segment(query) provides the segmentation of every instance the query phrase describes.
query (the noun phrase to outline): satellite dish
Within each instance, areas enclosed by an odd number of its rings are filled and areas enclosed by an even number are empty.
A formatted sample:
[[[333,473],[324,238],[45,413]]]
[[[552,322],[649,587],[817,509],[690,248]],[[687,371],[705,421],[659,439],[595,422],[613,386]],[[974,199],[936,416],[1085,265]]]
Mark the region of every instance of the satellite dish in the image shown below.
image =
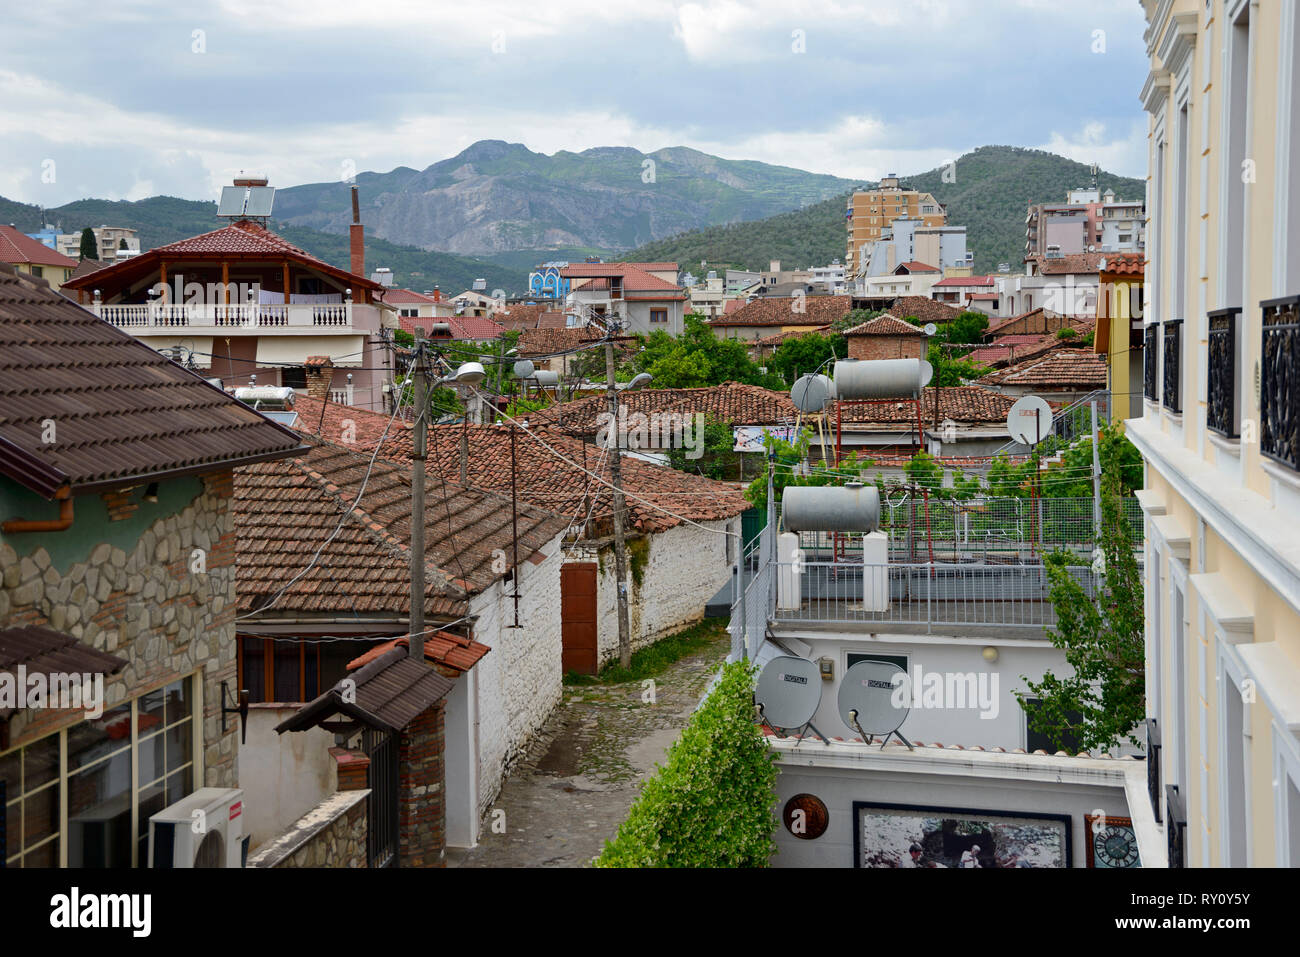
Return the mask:
[[[1053,415],[1049,404],[1042,397],[1027,395],[1017,400],[1008,412],[1007,427],[1012,438],[1024,445],[1034,446],[1049,434],[1053,420]]]
[[[932,322],[927,324],[922,328],[927,337],[932,337],[937,333],[938,329],[937,325]]]
[[[887,736],[896,732],[908,716],[912,692],[906,672],[894,663],[878,661],[861,661],[848,668],[841,681],[838,693],[838,710],[842,720],[848,729],[872,736]],[[901,706],[894,703],[897,695],[903,702]],[[904,690],[900,696],[897,691],[901,686]]]
[[[513,364],[513,373],[516,378],[525,379],[532,377],[535,370],[534,364],[529,359],[520,359]]]
[[[820,702],[821,690],[821,678],[817,664],[809,659],[791,656],[778,656],[768,662],[759,675],[755,691],[755,700],[762,710],[764,719],[772,726],[779,729],[801,728],[810,723]]]
[[[808,373],[800,376],[791,389],[791,400],[799,411],[805,413],[820,413],[834,397],[834,383],[824,375]]]
[[[934,369],[932,364],[927,359],[920,360],[921,369],[920,380],[922,389],[929,384],[933,377],[934,373]]]

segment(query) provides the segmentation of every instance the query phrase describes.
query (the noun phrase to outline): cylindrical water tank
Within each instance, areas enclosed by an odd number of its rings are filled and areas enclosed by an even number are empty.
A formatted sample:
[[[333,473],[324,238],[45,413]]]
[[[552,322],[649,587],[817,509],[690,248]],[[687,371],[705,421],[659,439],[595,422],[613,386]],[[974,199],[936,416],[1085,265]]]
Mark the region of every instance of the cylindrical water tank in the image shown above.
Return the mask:
[[[536,370],[530,378],[537,383],[539,387],[546,388],[554,388],[558,386],[558,381],[559,377],[557,371],[547,370]]]
[[[834,374],[836,392],[839,399],[909,399],[919,397],[925,381],[925,367],[921,360],[916,358],[860,360],[842,360],[835,363]]]
[[[835,397],[835,383],[825,375],[808,373],[799,377],[791,389],[791,398],[798,411],[805,413],[820,413]]]
[[[292,403],[296,392],[290,387],[257,386],[253,387],[241,387],[234,390],[235,398],[244,403],[269,402]]]
[[[878,528],[880,516],[880,501],[877,487],[850,483],[844,486],[829,487],[790,486],[784,489],[782,495],[782,520],[785,531],[833,531],[870,533]]]

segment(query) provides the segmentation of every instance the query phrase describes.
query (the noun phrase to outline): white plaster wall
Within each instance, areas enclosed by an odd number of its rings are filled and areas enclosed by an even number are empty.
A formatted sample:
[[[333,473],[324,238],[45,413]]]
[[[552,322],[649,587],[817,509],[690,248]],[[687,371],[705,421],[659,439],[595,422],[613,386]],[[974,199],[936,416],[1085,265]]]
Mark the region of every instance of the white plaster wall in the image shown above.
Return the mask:
[[[478,767],[480,811],[485,811],[495,800],[507,772],[523,754],[562,696],[560,600],[560,568],[564,557],[557,537],[542,550],[548,556],[540,565],[521,561],[519,618],[522,628],[514,629],[513,583],[498,583],[473,599],[470,613],[477,617],[473,637],[493,649],[476,666],[479,699],[477,710]]]
[[[327,750],[335,744],[333,734],[320,728],[280,735],[273,730],[275,726],[298,711],[300,706],[270,707],[251,705],[248,714],[247,743],[238,749],[238,779],[244,791],[245,828],[251,836],[250,850],[278,836],[337,789],[336,765]]]
[[[633,651],[640,649],[701,619],[705,605],[731,578],[736,551],[733,544],[730,562],[725,529],[739,533],[741,520],[738,516],[732,520],[701,523],[705,528],[684,524],[649,536],[650,544],[641,584],[637,587],[629,566],[629,620]],[[615,565],[612,546],[601,550],[597,580],[598,654],[601,665],[618,658],[618,627]]]
[[[1030,816],[1046,813],[1071,815],[1071,866],[1086,866],[1085,816],[1099,809],[1109,816],[1130,817],[1123,789],[1115,786],[1068,785],[1020,779],[1013,776],[999,778],[810,767],[782,765],[776,785],[778,819],[786,801],[798,793],[812,793],[828,806],[829,827],[823,836],[812,841],[794,837],[779,822],[774,833],[778,850],[770,862],[773,867],[854,867],[853,803],[857,801],[1010,812]]]

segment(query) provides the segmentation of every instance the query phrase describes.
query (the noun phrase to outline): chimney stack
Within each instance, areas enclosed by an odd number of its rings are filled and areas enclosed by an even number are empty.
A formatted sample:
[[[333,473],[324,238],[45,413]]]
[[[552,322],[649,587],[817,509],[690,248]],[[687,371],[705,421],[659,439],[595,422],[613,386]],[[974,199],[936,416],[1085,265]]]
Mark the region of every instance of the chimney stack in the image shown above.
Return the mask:
[[[311,356],[304,361],[308,395],[314,398],[322,400],[328,400],[330,386],[334,369],[332,361],[329,356]]]
[[[440,289],[438,284],[435,284],[432,296],[432,299],[436,302],[441,302],[442,300]]]
[[[350,228],[350,270],[355,276],[365,276],[364,235],[364,228],[360,220],[358,187],[354,184],[351,188],[352,213],[353,219]]]

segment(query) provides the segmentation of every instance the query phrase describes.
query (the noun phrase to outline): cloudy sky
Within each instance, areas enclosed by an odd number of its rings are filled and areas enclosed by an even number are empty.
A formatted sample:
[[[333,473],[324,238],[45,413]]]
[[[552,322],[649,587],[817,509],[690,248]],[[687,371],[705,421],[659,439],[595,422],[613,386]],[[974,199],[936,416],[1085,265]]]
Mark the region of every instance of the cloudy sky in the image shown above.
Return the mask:
[[[733,159],[752,159],[860,179],[924,171],[983,144],[1045,148],[1125,175],[1145,175],[1145,127],[1137,96],[1147,71],[1139,0],[551,0],[539,4],[514,0],[245,0],[70,2],[44,0],[8,11],[0,42],[0,197],[53,206],[84,197],[137,199],[156,194],[212,199],[239,169],[266,172],[275,186],[342,179],[351,171],[423,168],[481,139],[504,139],[543,152],[626,145],[646,152],[681,144]]]

